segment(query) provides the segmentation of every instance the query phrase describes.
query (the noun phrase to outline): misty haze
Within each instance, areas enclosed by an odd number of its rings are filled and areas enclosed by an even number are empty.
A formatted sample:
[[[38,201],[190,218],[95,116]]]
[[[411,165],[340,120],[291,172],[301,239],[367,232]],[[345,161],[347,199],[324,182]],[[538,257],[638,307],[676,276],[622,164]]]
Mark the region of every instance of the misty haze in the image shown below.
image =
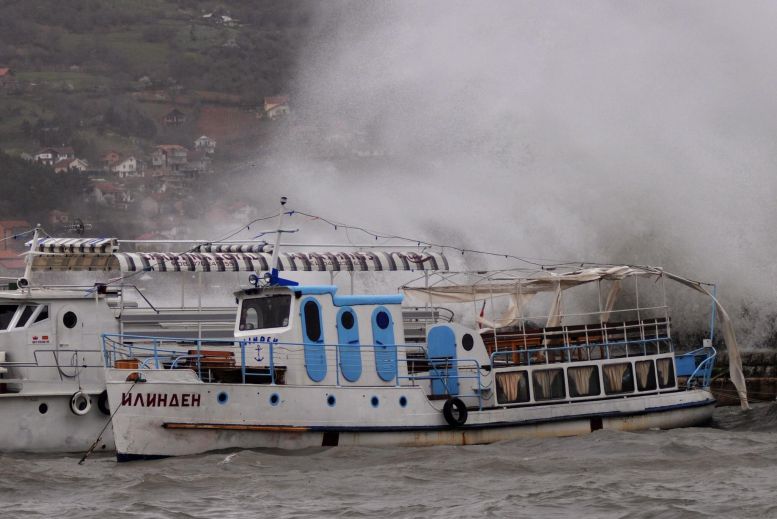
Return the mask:
[[[70,517],[153,516],[243,517],[264,506],[277,517],[490,515],[538,517],[773,516],[775,397],[777,393],[777,242],[771,233],[777,210],[777,3],[681,0],[652,2],[201,0],[0,0],[0,299],[5,290],[22,292],[32,264],[29,239],[48,238],[119,238],[122,252],[207,253],[220,243],[245,245],[273,259],[280,200],[285,244],[327,244],[315,250],[380,249],[438,255],[450,267],[375,276],[375,272],[279,273],[303,285],[335,284],[340,293],[396,293],[399,285],[505,282],[507,274],[532,279],[622,266],[627,289],[616,304],[621,278],[603,275],[581,291],[584,302],[561,302],[561,287],[499,299],[438,293],[409,302],[431,309],[434,296],[450,296],[458,321],[481,332],[495,371],[498,330],[554,329],[554,313],[591,314],[636,307],[658,308],[671,299],[671,336],[680,351],[712,351],[705,384],[717,389],[718,404],[759,403],[750,411],[716,407],[711,428],[649,426],[647,432],[614,432],[591,421],[590,437],[512,440],[481,447],[419,447],[405,451],[342,448],[292,458],[247,450],[186,457],[117,473],[113,459],[104,456],[85,482],[68,457],[0,453],[4,465],[21,474],[33,466],[35,482],[0,481],[0,501],[13,502],[12,516],[44,517],[60,513],[54,498],[35,505],[31,491],[54,488]],[[229,336],[239,314],[240,290],[279,282],[268,273],[249,282],[249,268],[209,267],[206,285],[197,268],[156,279],[158,265],[58,270],[56,246],[41,245],[39,282],[58,287],[76,280],[94,300],[124,282],[138,303],[133,311],[218,308]],[[0,300],[0,398],[16,390],[6,369],[20,364],[3,350],[2,332],[45,313]],[[75,498],[102,480],[109,488],[81,502]],[[666,285],[655,267],[676,275],[680,282]],[[613,471],[596,477],[588,470],[604,464]],[[731,380],[747,377],[748,396]],[[619,321],[644,319],[638,311]],[[277,383],[272,363],[266,374]]]

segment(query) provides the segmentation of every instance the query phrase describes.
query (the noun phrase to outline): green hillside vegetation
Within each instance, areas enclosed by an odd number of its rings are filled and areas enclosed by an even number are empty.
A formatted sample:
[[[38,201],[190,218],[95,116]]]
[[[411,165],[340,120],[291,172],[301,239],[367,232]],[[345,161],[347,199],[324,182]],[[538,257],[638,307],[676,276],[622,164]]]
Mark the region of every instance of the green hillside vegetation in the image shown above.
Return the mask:
[[[94,161],[106,149],[130,152],[149,148],[159,137],[185,144],[197,130],[168,131],[160,126],[160,116],[173,105],[186,104],[195,118],[202,103],[199,92],[230,94],[232,103],[249,109],[260,105],[263,97],[286,93],[294,71],[296,59],[315,4],[309,1],[287,0],[280,2],[244,0],[215,1],[185,0],[7,0],[0,5],[0,67],[10,67],[23,89],[13,93],[0,93],[0,148],[16,154],[48,145],[72,144],[78,155]],[[168,101],[155,104],[139,94],[163,91]]]

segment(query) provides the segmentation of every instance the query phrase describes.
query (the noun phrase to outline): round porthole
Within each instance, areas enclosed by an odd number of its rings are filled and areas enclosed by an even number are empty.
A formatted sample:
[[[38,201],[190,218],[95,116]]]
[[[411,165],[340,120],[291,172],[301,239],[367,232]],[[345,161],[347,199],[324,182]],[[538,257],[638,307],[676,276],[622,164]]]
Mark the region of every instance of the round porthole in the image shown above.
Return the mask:
[[[388,313],[384,311],[380,311],[376,316],[376,322],[379,328],[386,329],[389,325],[390,321]]]
[[[350,330],[354,325],[354,317],[352,313],[350,312],[344,312],[341,316],[341,324],[345,329]]]
[[[379,405],[379,398],[376,396],[372,396],[371,401],[371,403],[372,407],[377,408]]]
[[[64,314],[62,321],[65,327],[71,329],[75,327],[78,321],[78,319],[75,313],[71,311],[69,311]]]
[[[462,345],[465,351],[471,351],[474,345],[474,339],[471,334],[464,334],[462,338]]]
[[[329,395],[327,398],[327,403],[330,407],[334,407],[336,403],[336,399],[334,395]]]
[[[41,403],[38,408],[40,414],[46,414],[48,410],[48,405],[45,403]]]
[[[269,401],[272,406],[276,406],[279,404],[280,400],[279,394],[275,393],[273,393],[270,397]]]
[[[401,396],[399,399],[399,405],[404,408],[405,407],[407,406],[407,399],[405,396]]]
[[[227,393],[225,392],[220,392],[217,396],[217,400],[219,404],[223,404],[222,405],[227,403],[229,398]]]

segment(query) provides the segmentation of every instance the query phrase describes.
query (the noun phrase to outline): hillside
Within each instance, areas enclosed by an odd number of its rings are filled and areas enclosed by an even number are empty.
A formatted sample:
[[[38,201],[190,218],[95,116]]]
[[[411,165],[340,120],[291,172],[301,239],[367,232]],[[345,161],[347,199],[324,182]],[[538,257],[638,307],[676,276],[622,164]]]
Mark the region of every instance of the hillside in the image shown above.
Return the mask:
[[[265,97],[286,94],[295,68],[295,62],[309,21],[313,3],[301,1],[99,0],[69,0],[63,3],[50,0],[13,0],[0,3],[0,69],[9,69],[14,84],[0,89],[0,148],[12,154],[31,153],[43,146],[71,145],[78,156],[95,162],[107,149],[127,153],[148,152],[151,146],[162,141],[186,145],[203,132],[219,141],[224,158],[248,145],[260,143],[272,129],[256,122]],[[162,118],[174,108],[186,114],[187,122],[168,129]]]

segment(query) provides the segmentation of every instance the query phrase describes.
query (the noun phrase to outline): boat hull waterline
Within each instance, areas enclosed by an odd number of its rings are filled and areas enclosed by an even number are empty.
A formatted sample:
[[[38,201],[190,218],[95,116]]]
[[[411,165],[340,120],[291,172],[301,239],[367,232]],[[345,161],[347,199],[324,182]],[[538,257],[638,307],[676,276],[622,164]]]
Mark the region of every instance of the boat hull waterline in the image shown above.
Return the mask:
[[[144,384],[108,383],[110,405],[120,407],[114,417],[117,457],[121,461],[196,454],[222,449],[300,449],[325,446],[404,446],[469,445],[530,438],[562,437],[588,434],[597,429],[631,431],[699,426],[711,422],[714,400],[708,390],[704,389],[592,401],[522,407],[470,410],[465,425],[451,427],[442,416],[443,401],[429,401],[420,388],[398,387],[364,387],[362,391],[315,387],[252,387],[238,384],[213,387],[200,383],[187,384],[173,383]],[[157,406],[159,395],[166,395],[164,405]],[[330,395],[336,398],[333,407],[326,401]],[[174,407],[169,405],[174,394],[176,398]]]

